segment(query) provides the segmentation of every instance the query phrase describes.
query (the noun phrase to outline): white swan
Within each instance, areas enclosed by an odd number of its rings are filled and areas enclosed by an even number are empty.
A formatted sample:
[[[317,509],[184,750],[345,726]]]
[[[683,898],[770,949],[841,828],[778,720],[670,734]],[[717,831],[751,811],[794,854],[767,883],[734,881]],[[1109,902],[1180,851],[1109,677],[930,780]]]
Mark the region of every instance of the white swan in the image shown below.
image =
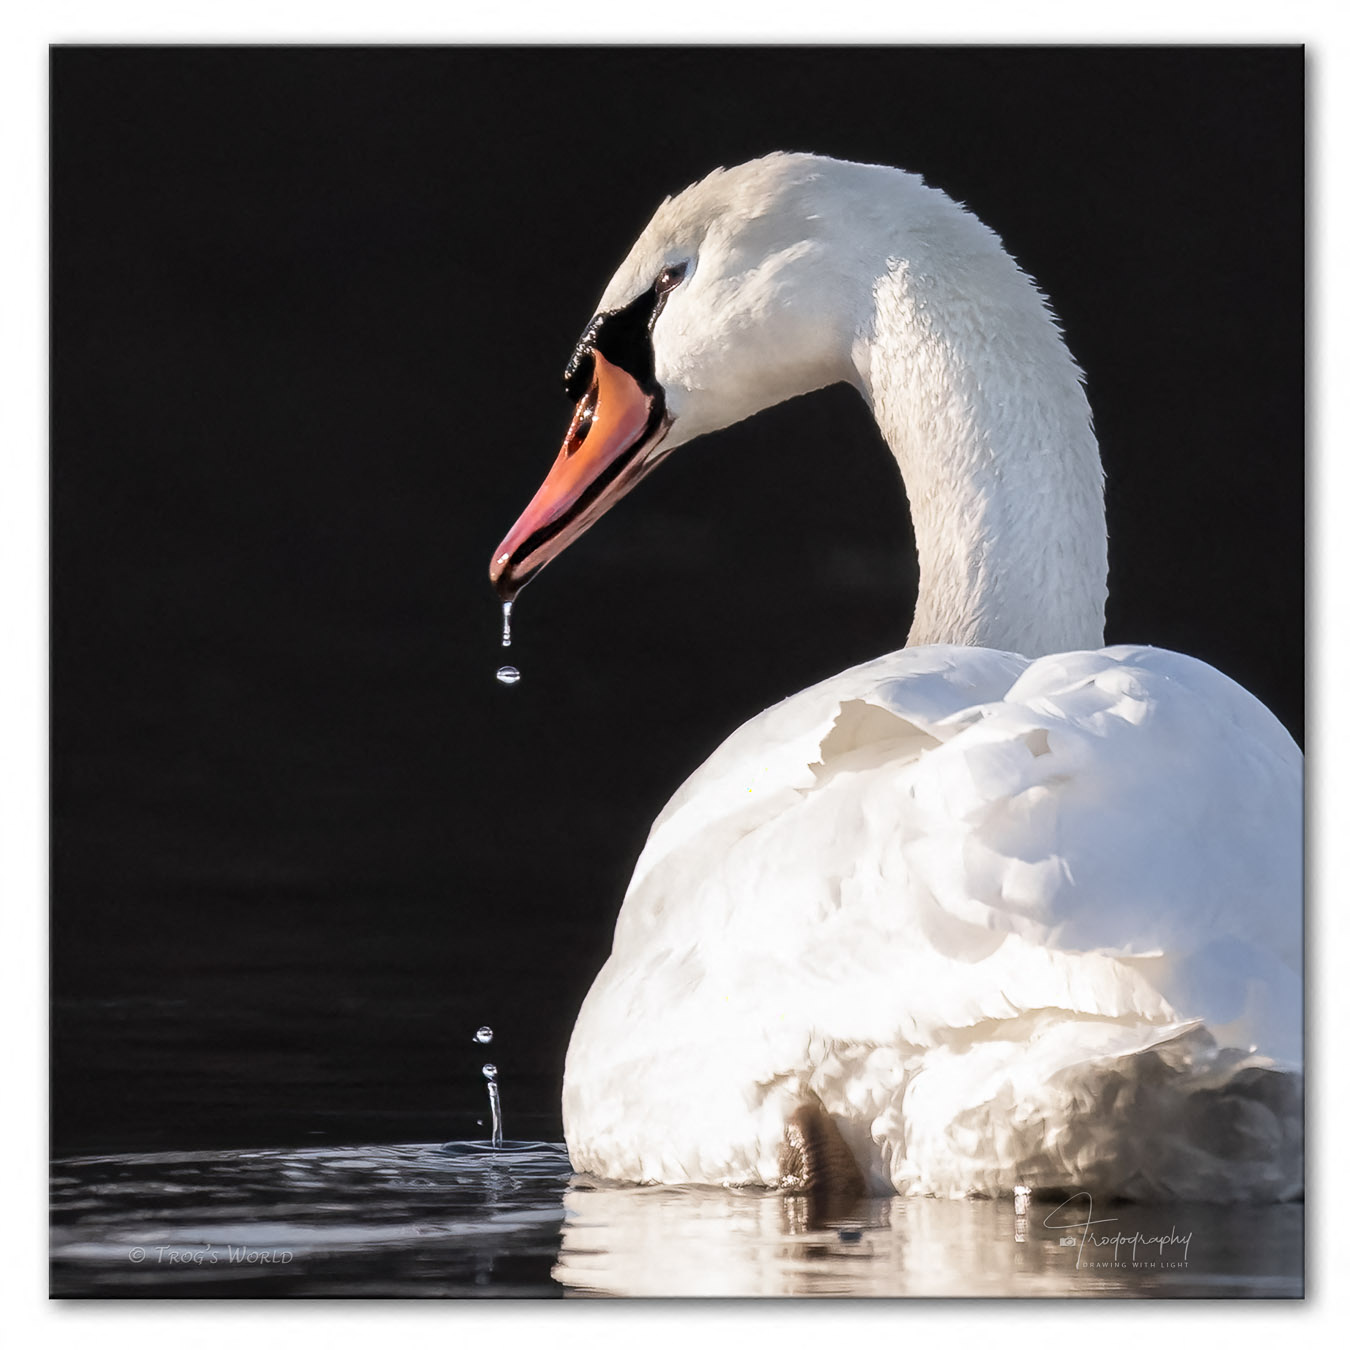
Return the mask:
[[[563,1106],[567,1146],[577,1169],[629,1181],[846,1185],[854,1163],[871,1190],[950,1196],[1065,1184],[1141,1198],[1280,1199],[1301,1193],[1301,755],[1271,712],[1201,661],[1148,647],[1101,648],[1107,583],[1101,465],[1079,374],[1042,297],[985,225],[941,193],[901,170],[779,153],[711,176],[662,204],[609,285],[567,371],[578,408],[554,469],[494,557],[491,576],[506,599],[675,447],[789,397],[841,380],[860,389],[898,461],[913,514],[922,581],[908,646],[795,695],[741,726],[683,786],[656,820],[621,909],[613,949],[579,1014],[567,1057]]]

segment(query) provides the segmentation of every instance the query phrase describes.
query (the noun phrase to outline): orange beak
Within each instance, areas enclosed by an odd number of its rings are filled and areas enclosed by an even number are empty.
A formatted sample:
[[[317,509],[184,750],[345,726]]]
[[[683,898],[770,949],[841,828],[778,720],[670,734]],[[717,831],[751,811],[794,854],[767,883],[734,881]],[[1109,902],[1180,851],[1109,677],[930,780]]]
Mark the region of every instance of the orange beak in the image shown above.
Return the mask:
[[[660,391],[649,393],[630,375],[594,349],[592,384],[577,405],[557,459],[536,494],[494,553],[489,575],[501,599],[510,601],[542,567],[583,533],[648,473],[660,457],[658,447],[667,427]]]

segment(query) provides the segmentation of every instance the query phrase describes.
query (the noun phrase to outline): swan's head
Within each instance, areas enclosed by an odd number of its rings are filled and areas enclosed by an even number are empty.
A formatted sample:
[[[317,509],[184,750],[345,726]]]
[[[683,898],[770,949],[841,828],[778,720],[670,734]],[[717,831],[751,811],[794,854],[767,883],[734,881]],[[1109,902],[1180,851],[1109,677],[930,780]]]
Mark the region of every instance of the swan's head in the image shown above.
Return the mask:
[[[897,171],[803,155],[776,154],[731,169],[720,170],[662,204],[607,287],[566,368],[565,385],[577,405],[558,458],[537,494],[495,552],[490,577],[506,600],[680,445],[798,394],[856,376],[849,357],[868,287],[857,284],[875,277],[875,262],[860,255],[855,241],[861,217],[876,211],[876,175],[909,179]]]

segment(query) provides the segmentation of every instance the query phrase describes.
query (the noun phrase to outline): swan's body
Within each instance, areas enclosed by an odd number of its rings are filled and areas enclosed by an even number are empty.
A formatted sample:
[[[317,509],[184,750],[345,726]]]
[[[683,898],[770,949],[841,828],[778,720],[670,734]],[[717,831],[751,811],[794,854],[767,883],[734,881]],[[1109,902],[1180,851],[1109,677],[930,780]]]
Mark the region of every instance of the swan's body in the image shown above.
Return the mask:
[[[1281,1199],[1301,1190],[1301,756],[1261,703],[1200,661],[1145,647],[1101,650],[1107,562],[1100,462],[1078,373],[1040,296],[986,227],[939,192],[900,171],[800,156],[772,156],[708,178],[662,206],[607,290],[578,357],[592,380],[557,466],[493,565],[507,595],[675,446],[799,392],[846,379],[863,392],[901,467],[914,519],[922,582],[908,647],[789,698],[739,729],[680,790],[656,822],[622,907],[613,952],[582,1007],[569,1049],[562,1106],[569,1151],[578,1169],[628,1180],[778,1184],[785,1122],[806,1101],[829,1117],[873,1189],[953,1195],[1072,1184],[1135,1196]]]
[[[1250,1099],[1215,1105],[1213,1089],[1247,1066],[1299,1062],[1298,754],[1269,712],[1202,662],[1145,647],[1028,660],[979,648],[925,647],[884,656],[794,696],[744,725],[692,776],[656,821],[623,905],[612,954],[583,1005],[568,1055],[563,1114],[575,1167],[632,1180],[774,1182],[784,1118],[811,1093],[837,1122],[874,1186],[941,1195],[1069,1183],[1156,1197],[1181,1190],[1213,1200],[1282,1193],[1298,1172],[1297,1136],[1286,1138],[1279,1084],[1249,1072]]]

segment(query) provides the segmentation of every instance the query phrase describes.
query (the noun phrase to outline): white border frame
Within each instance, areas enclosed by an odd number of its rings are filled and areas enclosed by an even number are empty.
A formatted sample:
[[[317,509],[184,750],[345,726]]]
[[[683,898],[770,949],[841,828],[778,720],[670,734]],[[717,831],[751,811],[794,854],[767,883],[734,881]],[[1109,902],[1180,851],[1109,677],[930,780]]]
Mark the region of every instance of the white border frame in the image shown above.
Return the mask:
[[[369,1345],[374,1319],[397,1318],[400,1348],[500,1336],[536,1338],[562,1350],[636,1333],[658,1344],[713,1334],[718,1342],[770,1331],[778,1348],[834,1338],[996,1332],[1000,1345],[1041,1345],[1049,1334],[1175,1342],[1216,1334],[1234,1342],[1329,1331],[1348,1302],[1338,1229],[1350,1221],[1338,1145],[1345,1134],[1346,1091],[1331,1071],[1346,1058],[1339,1036],[1340,955],[1346,951],[1350,835],[1345,762],[1350,759],[1350,637],[1342,586],[1350,553],[1350,441],[1342,389],[1350,379],[1344,315],[1350,226],[1345,211],[1350,59],[1329,5],[1231,3],[1221,8],[1193,0],[1093,6],[1047,0],[952,2],[920,8],[835,0],[826,5],[694,0],[659,9],[521,0],[490,15],[423,1],[234,0],[228,5],[83,0],[23,6],[20,0],[0,27],[0,135],[3,139],[5,303],[0,308],[4,385],[0,411],[5,477],[0,555],[5,636],[0,849],[7,875],[4,992],[10,1029],[4,1139],[21,1205],[3,1222],[6,1281],[6,1322],[19,1345],[236,1347],[246,1337],[252,1350],[322,1337],[327,1346]],[[942,42],[1303,42],[1309,47],[1309,684],[1309,923],[1310,1127],[1307,1304],[1216,1303],[1056,1301],[727,1303],[693,1300],[561,1308],[554,1305],[269,1302],[59,1303],[47,1302],[47,855],[47,50],[58,42],[463,43],[486,42]],[[1298,1328],[1273,1325],[1293,1316]]]

